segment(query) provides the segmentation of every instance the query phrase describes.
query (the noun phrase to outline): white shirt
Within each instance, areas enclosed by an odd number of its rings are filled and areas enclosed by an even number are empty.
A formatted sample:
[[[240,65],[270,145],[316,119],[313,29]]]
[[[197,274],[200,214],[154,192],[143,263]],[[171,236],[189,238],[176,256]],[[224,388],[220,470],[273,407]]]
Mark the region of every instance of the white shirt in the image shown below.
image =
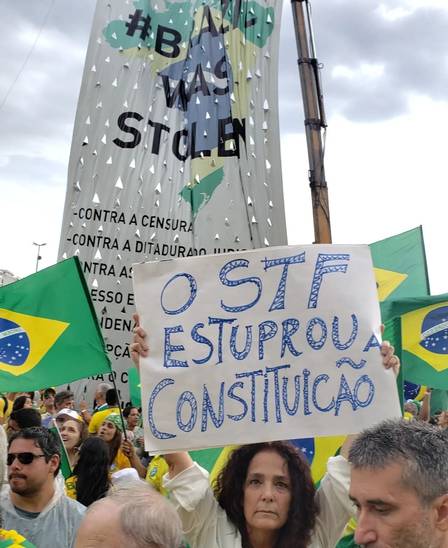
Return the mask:
[[[23,516],[18,513],[11,501],[9,489],[4,489],[0,496],[0,504],[3,514],[3,528],[15,530],[21,534],[38,548],[52,547],[63,548],[70,548],[74,545],[76,534],[85,511],[85,507],[78,502],[67,497],[56,487],[54,496],[47,506],[36,518],[32,519]]]
[[[170,481],[166,475],[164,479],[164,487],[170,491],[170,498],[174,504],[182,521],[185,537],[192,548],[242,548],[241,535],[234,525],[230,522],[225,512],[219,505],[214,496],[209,484],[208,472],[195,463],[194,465],[180,473]],[[334,548],[340,538],[347,523],[354,512],[353,506],[348,496],[350,481],[350,467],[346,459],[340,456],[329,458],[327,472],[322,480],[319,488],[316,493],[316,499],[320,510],[316,522],[309,548]]]

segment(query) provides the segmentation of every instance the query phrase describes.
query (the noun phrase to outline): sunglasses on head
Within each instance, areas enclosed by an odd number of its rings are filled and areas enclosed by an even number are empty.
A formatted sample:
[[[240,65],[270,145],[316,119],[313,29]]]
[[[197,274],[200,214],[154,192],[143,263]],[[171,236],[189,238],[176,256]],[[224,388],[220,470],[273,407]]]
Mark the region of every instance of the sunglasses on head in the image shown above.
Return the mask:
[[[18,459],[19,463],[23,464],[21,465],[26,465],[30,464],[37,458],[45,457],[45,455],[44,454],[36,455],[30,452],[23,452],[19,453],[8,453],[7,458],[7,466],[11,466],[16,458]]]

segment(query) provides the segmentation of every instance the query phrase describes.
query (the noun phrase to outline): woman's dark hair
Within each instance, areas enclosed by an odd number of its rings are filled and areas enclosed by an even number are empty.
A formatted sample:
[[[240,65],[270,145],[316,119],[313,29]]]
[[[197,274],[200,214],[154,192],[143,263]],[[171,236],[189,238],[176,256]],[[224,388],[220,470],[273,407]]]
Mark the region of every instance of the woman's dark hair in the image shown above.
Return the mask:
[[[16,411],[22,409],[23,409],[27,399],[29,398],[29,395],[23,395],[18,397],[14,400],[13,407],[12,411]]]
[[[24,408],[11,412],[10,419],[15,421],[20,429],[31,427],[39,427],[42,425],[41,420],[41,415],[37,409],[31,408]]]
[[[311,475],[310,468],[304,456],[289,442],[268,442],[241,446],[232,452],[226,465],[222,470],[214,485],[215,495],[221,507],[225,510],[228,517],[241,533],[243,548],[251,548],[248,536],[244,514],[244,487],[250,462],[256,454],[262,451],[273,451],[277,453],[286,461],[291,481],[291,498],[287,522],[280,530],[275,548],[306,548],[309,544],[314,527],[318,508],[314,498],[315,490]]]
[[[123,409],[123,416],[126,420],[128,418],[133,408],[138,410],[138,408],[136,406],[128,405]]]
[[[109,447],[101,438],[95,437],[90,437],[83,442],[79,454],[79,459],[74,469],[73,473],[77,478],[76,488],[77,494],[77,501],[84,505],[88,506],[97,500],[105,496],[110,486],[109,473]]]

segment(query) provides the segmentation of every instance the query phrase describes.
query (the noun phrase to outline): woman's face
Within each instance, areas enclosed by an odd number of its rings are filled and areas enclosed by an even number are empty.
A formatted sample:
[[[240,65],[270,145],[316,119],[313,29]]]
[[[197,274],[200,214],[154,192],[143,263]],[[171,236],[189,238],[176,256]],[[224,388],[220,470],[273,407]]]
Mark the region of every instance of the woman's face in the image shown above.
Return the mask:
[[[105,442],[109,442],[114,438],[116,431],[117,433],[117,429],[115,426],[112,422],[105,420],[107,421],[104,421],[100,428],[98,432],[98,437],[102,438]]]
[[[24,404],[23,408],[32,408],[33,406],[33,402],[30,397],[27,397]]]
[[[79,444],[81,436],[81,424],[74,420],[68,420],[63,423],[60,429],[61,437],[64,443],[64,445],[67,451],[74,449]]]
[[[132,428],[137,426],[139,421],[140,415],[140,414],[137,408],[132,408],[127,419],[128,426]]]
[[[243,504],[246,523],[249,536],[257,531],[270,533],[281,528],[287,521],[291,499],[291,480],[286,460],[273,450],[263,450],[256,454],[252,459],[249,465],[244,487],[244,497]]]
[[[46,408],[48,408],[54,406],[54,396],[51,392],[49,393],[44,394],[43,402]]]

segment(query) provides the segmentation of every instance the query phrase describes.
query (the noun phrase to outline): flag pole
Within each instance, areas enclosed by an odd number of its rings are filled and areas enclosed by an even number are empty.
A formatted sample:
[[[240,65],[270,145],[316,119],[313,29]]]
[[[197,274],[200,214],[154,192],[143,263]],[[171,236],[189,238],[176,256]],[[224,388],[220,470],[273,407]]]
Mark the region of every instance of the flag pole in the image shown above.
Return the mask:
[[[319,65],[315,53],[314,40],[311,19],[309,0],[291,0],[296,37],[299,69],[305,118],[305,124],[309,163],[309,178],[312,197],[315,243],[331,243],[331,233],[329,203],[327,183],[325,179],[324,160],[324,138],[327,125],[325,115],[321,83],[319,71]]]
[[[114,371],[111,371],[111,377],[114,388],[115,391],[117,396],[119,405],[118,405],[120,417],[123,429],[123,434],[126,442],[128,440],[126,432],[126,428],[123,414],[122,412],[121,401],[117,387],[115,380],[115,378]]]

